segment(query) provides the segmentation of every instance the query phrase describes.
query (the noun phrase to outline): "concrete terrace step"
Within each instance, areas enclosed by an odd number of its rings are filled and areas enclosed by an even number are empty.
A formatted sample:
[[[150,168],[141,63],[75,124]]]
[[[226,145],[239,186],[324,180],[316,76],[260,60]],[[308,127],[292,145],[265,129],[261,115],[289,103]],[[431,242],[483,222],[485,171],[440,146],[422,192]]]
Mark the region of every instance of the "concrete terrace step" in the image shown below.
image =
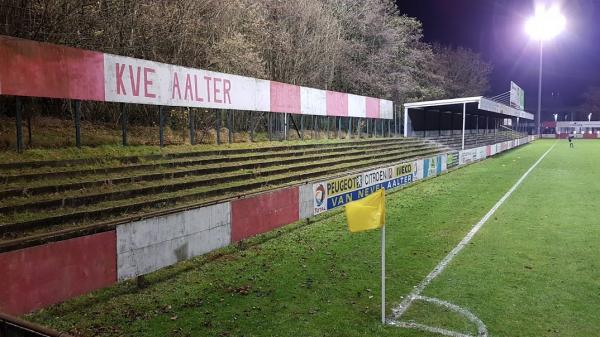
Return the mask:
[[[378,166],[391,163],[439,153],[439,148],[432,147],[426,150],[400,153],[392,156],[383,156],[379,154],[370,160],[343,164],[326,167],[318,167],[311,170],[303,170],[292,176],[287,174],[269,175],[251,182],[242,181],[210,189],[203,187],[187,190],[184,194],[164,193],[152,197],[144,196],[122,200],[114,205],[107,207],[103,202],[80,210],[64,209],[59,212],[49,212],[41,216],[35,216],[32,220],[10,222],[0,225],[0,232],[6,240],[27,236],[29,229],[34,231],[28,234],[40,234],[35,230],[42,229],[51,230],[54,226],[70,227],[75,228],[87,225],[91,222],[106,219],[113,219],[124,215],[131,216],[131,213],[151,211],[150,209],[172,207],[183,202],[194,202],[197,207],[202,203],[202,198],[208,201],[210,197],[218,196],[229,198],[247,193],[258,189],[280,187],[294,182],[321,177],[362,168]]]
[[[258,171],[251,173],[242,173],[237,176],[233,175],[220,178],[181,179],[177,180],[175,174],[165,173],[167,179],[159,181],[153,186],[114,191],[73,196],[67,195],[54,195],[48,200],[34,200],[30,197],[18,198],[16,202],[6,201],[0,209],[0,213],[16,212],[67,207],[76,207],[107,200],[118,200],[143,194],[171,192],[201,186],[208,186],[219,183],[231,182],[279,172],[286,172],[290,173],[305,170],[313,167],[326,166],[332,163],[339,164],[356,162],[380,157],[380,149],[373,148],[360,151],[346,153],[343,157],[337,153],[319,156],[317,161],[311,156],[298,157],[291,159],[241,165],[232,165],[227,167],[217,166],[196,169],[193,176],[198,176],[253,169]],[[390,156],[420,150],[436,149],[434,146],[420,145],[416,146],[389,146],[386,150],[386,155]],[[265,167],[272,167],[284,164],[296,164],[273,170],[260,170]]]
[[[291,150],[341,146],[380,143],[388,143],[397,141],[400,138],[386,138],[382,139],[372,139],[332,142],[328,142],[308,144],[300,144],[277,146],[269,146],[249,148],[205,150],[149,155],[113,157],[115,156],[57,160],[47,160],[0,163],[0,171],[4,170],[19,169],[37,169],[46,167],[50,168],[76,166],[95,164],[105,162],[116,161],[122,164],[132,164],[144,161],[150,161],[166,159],[189,158],[207,156],[227,156],[237,154],[245,154],[261,152],[279,152]]]

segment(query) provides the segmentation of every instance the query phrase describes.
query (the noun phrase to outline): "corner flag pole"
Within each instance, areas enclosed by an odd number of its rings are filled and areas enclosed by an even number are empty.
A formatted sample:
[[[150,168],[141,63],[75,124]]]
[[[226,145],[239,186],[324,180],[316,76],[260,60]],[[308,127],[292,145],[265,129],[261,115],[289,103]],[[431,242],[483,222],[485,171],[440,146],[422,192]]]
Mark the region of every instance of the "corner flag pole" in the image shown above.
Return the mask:
[[[385,230],[386,226],[385,223],[382,227],[381,244],[381,318],[382,324],[386,324],[385,317]]]

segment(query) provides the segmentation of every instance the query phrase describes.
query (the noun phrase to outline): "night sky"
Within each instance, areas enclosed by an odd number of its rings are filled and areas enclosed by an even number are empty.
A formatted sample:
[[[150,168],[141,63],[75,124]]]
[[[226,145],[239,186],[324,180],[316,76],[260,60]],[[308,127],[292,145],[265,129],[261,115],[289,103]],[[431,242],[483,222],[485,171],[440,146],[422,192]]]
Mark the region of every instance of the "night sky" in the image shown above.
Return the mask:
[[[436,41],[448,45],[468,47],[482,54],[483,58],[495,65],[491,80],[491,89],[487,96],[491,96],[508,91],[511,79],[520,85],[526,92],[526,110],[534,112],[537,108],[537,88],[539,60],[539,43],[530,40],[524,29],[525,20],[534,13],[534,0],[397,0],[401,13],[418,18],[423,24],[425,40],[429,42]],[[600,0],[569,0],[562,2],[562,10],[567,20],[567,29],[553,40],[544,44],[543,108],[547,113],[567,111],[581,103],[581,96],[588,86],[600,85]]]

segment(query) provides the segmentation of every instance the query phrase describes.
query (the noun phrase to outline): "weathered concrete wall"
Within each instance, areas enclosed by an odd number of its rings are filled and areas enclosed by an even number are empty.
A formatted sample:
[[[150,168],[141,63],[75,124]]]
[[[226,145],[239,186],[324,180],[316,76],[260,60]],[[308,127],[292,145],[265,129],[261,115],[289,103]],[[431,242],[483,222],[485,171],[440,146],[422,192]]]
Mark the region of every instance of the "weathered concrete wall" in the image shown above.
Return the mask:
[[[314,216],[314,200],[313,202],[314,197],[313,184],[306,184],[299,186],[299,219],[305,219]]]
[[[230,202],[185,211],[117,226],[117,255],[118,279],[123,280],[146,274],[156,270],[227,245],[230,243],[231,231]]]
[[[106,232],[28,248],[0,254],[0,311],[15,315],[19,315],[75,297],[112,284],[116,281],[116,262],[115,231]]]

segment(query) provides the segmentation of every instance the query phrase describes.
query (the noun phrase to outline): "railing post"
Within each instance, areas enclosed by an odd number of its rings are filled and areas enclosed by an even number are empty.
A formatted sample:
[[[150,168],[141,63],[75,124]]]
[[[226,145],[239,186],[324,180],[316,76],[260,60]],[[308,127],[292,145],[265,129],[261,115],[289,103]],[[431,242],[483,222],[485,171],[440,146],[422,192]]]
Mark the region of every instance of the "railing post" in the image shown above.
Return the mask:
[[[81,123],[80,125],[81,119],[81,101],[77,100],[74,102],[75,108],[75,132],[76,146],[77,148],[81,148]]]
[[[228,136],[228,143],[233,143],[233,114],[232,110],[227,110],[227,118]]]
[[[254,120],[254,113],[252,110],[250,113],[250,120],[249,124],[250,128],[250,141],[253,142],[254,142],[254,129],[255,125]]]
[[[22,153],[23,151],[23,141],[22,120],[22,102],[20,97],[16,97],[16,112],[15,110],[16,116],[15,114],[16,120],[16,149],[18,153]]]
[[[348,131],[348,137],[346,138],[351,139],[352,139],[352,117],[349,117],[348,122],[349,122]]]
[[[220,130],[221,132],[221,121],[222,117],[221,114],[221,110],[217,110],[215,113],[215,121],[216,135],[217,145],[220,145],[221,143]]]
[[[164,114],[164,108],[163,106],[159,106],[159,143],[161,148],[164,147],[164,125],[165,121]]]
[[[128,112],[126,107],[124,103],[121,103],[120,108],[121,108],[122,126],[122,145],[124,146],[128,146],[128,134],[127,130],[128,124]]]
[[[272,114],[271,112],[267,112],[268,131],[268,137],[269,141],[272,141]]]
[[[304,115],[301,115],[300,118],[300,122],[301,136],[301,140],[304,140]]]
[[[189,128],[190,145],[195,145],[195,131],[194,110],[188,108]]]
[[[361,122],[361,118],[358,118],[357,126],[358,132],[358,139],[361,139],[362,133]]]

